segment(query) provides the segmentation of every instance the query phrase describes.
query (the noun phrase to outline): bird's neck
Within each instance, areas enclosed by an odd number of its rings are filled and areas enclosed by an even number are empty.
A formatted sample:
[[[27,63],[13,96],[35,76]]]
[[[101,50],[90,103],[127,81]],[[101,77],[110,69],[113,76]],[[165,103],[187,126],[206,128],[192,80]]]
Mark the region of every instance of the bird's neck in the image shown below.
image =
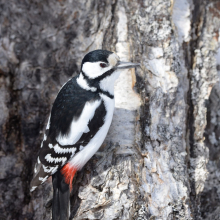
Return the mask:
[[[96,92],[97,90],[97,88],[95,87],[90,86],[87,81],[87,80],[82,73],[80,73],[76,80],[79,86],[84,89],[88,91]]]
[[[79,86],[84,89],[88,91],[102,93],[106,95],[110,98],[113,99],[114,97],[114,82],[113,84],[109,77],[107,78],[102,79],[99,83],[95,83],[95,86],[91,86],[90,84],[90,80],[81,72],[77,78],[76,80]],[[93,82],[92,84],[94,84]]]

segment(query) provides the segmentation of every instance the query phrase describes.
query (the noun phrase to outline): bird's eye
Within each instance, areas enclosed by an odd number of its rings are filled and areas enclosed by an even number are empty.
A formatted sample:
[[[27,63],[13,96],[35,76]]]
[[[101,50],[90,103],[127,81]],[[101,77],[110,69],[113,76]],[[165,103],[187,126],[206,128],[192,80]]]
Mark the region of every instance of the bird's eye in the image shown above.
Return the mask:
[[[100,67],[104,68],[108,65],[107,64],[103,63],[100,63]]]

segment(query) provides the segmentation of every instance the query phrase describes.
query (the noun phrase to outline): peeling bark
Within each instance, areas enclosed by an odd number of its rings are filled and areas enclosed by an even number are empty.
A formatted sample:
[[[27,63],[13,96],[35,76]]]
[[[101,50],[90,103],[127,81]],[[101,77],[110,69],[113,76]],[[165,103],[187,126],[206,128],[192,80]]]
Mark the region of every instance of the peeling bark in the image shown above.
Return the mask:
[[[29,191],[29,186],[33,173],[33,168],[40,145],[49,112],[57,93],[64,82],[79,73],[82,58],[89,51],[100,48],[115,51],[123,59],[142,63],[142,69],[123,71],[115,86],[116,107],[113,121],[108,135],[102,147],[76,176],[71,198],[71,219],[77,220],[86,219],[138,219],[219,219],[220,189],[219,159],[220,129],[220,105],[219,101],[220,87],[219,81],[220,73],[220,1],[180,0],[170,1],[166,0],[126,1],[122,0],[106,1],[77,1],[73,0],[53,1],[11,1],[1,0],[0,5],[0,140],[1,147],[0,156],[0,219],[24,219],[45,220],[50,219],[52,191],[51,180],[38,188],[32,195]]]

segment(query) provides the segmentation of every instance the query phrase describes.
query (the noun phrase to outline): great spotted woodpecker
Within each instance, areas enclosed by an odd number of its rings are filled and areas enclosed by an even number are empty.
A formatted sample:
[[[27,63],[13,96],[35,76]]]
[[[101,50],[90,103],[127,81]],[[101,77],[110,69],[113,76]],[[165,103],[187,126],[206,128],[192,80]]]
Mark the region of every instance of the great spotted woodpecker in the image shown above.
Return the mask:
[[[76,172],[82,168],[93,155],[97,152],[104,140],[108,131],[112,120],[114,108],[114,83],[123,69],[132,68],[140,65],[129,62],[120,62],[119,58],[115,53],[104,50],[96,50],[88,53],[83,59],[81,66],[81,71],[79,75],[69,80],[60,90],[54,102],[48,122],[37,160],[34,170],[34,176],[31,185],[31,191],[34,191],[39,185],[43,183],[52,175],[53,189],[52,220],[65,220],[69,219],[69,199],[73,178]]]

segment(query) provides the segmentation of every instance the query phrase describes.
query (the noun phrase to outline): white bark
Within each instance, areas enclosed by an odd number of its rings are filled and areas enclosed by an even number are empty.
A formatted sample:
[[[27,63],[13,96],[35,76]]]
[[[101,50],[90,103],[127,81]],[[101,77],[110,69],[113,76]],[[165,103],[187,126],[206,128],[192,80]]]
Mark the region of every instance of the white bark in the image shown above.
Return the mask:
[[[218,1],[181,0],[158,0],[128,1],[122,0],[108,1],[37,1],[29,3],[3,0],[0,9],[0,74],[1,90],[0,99],[2,103],[0,108],[1,142],[0,165],[1,163],[0,186],[2,191],[0,209],[3,219],[49,219],[51,214],[50,202],[52,197],[52,190],[50,180],[30,196],[29,185],[35,160],[51,105],[62,84],[79,71],[82,58],[88,51],[101,48],[114,51],[123,59],[141,63],[142,69],[123,71],[115,86],[116,106],[113,121],[108,135],[100,150],[77,175],[71,198],[71,219],[77,220],[84,219],[139,219],[218,219],[220,202],[219,147],[220,116],[219,89],[220,49],[220,5]]]

